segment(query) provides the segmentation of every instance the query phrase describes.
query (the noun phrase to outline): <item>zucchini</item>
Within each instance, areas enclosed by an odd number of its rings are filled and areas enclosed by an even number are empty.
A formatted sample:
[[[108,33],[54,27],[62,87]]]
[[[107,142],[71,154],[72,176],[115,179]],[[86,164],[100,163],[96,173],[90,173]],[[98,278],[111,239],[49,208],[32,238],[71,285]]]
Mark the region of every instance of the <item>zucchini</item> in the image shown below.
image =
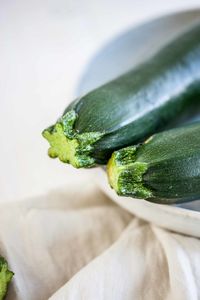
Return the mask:
[[[108,163],[107,170],[110,185],[120,195],[141,198],[158,203],[169,204],[190,201],[200,198],[200,122],[186,126],[155,134],[142,144],[127,147],[114,152],[111,157]]]
[[[49,156],[53,158],[58,157],[61,161],[72,164],[75,167],[89,167],[99,164],[105,164],[110,157],[113,151],[132,144],[140,142],[157,131],[165,128],[182,112],[187,110],[194,100],[199,100],[200,96],[200,23],[186,32],[179,36],[169,44],[163,48],[154,56],[133,70],[75,100],[67,107],[62,116],[54,125],[44,130],[42,135],[50,142]]]
[[[6,299],[5,298],[8,288],[8,286],[10,282],[11,281],[14,274],[13,272],[9,270],[8,264],[6,260],[1,256],[0,257],[0,300]]]

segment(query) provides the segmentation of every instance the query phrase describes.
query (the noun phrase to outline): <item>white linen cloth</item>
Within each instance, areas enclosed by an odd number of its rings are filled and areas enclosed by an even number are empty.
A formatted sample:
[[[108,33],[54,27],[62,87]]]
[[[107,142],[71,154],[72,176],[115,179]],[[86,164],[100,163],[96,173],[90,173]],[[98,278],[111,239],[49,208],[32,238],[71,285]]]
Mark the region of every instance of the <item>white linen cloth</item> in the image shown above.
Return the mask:
[[[102,192],[94,183],[91,176],[83,178],[77,176],[76,182],[67,184],[64,189],[54,190],[43,196],[15,203],[1,204],[0,215],[0,253],[8,260],[10,268],[16,274],[9,288],[7,300],[124,300],[141,299],[193,300],[200,299],[200,239],[167,231],[137,218],[117,205]]]

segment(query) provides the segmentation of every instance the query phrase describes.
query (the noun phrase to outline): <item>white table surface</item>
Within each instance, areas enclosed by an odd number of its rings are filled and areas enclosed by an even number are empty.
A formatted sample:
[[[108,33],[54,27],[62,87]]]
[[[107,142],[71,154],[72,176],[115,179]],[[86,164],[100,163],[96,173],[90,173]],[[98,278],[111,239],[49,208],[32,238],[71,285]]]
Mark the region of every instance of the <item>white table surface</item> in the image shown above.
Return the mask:
[[[60,114],[68,102],[72,101],[75,89],[87,64],[99,48],[112,38],[133,26],[151,18],[171,12],[200,7],[200,0],[171,0],[167,1],[151,0],[125,0],[121,1],[111,0],[87,0],[81,1],[65,0],[0,0],[0,129],[0,201],[8,201],[38,194],[60,185],[64,185],[67,180],[74,182],[77,175],[83,176],[89,173],[85,170],[76,170],[69,166],[60,163],[56,160],[49,159],[47,155],[47,143],[41,136],[42,129],[52,123]]]

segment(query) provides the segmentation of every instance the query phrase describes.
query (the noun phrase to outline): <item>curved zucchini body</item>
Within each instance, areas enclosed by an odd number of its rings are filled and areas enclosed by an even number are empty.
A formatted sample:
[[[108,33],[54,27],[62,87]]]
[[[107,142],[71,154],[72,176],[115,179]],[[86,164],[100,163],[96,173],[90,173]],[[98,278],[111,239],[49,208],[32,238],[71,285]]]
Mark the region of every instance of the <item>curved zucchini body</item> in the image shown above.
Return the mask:
[[[200,100],[200,23],[187,32],[178,37],[169,44],[160,50],[156,55],[133,70],[118,78],[90,92],[74,102],[67,107],[62,117],[52,126],[43,131],[43,136],[50,142],[49,157],[58,157],[61,161],[69,163],[76,167],[90,167],[96,164],[105,164],[113,151],[126,146],[140,142],[157,131],[165,128],[178,116],[180,112],[186,111],[188,107],[195,100]]]
[[[155,134],[142,144],[121,149],[113,153],[111,159],[109,160],[107,170],[110,184],[119,195],[129,196],[133,197],[146,199],[154,202],[168,204],[194,200],[200,198],[200,122],[186,126]]]

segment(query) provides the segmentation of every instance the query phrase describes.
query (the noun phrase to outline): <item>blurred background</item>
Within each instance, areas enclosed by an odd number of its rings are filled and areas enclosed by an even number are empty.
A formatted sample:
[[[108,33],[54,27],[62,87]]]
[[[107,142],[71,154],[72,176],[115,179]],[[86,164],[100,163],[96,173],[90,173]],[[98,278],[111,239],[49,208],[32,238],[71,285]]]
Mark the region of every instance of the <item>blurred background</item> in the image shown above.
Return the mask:
[[[112,39],[134,26],[148,20],[170,13],[190,9],[200,8],[200,0],[170,0],[166,1],[152,0],[100,0],[84,0],[80,1],[64,0],[0,0],[0,127],[0,201],[10,201],[43,193],[49,189],[63,185],[68,181],[74,181],[78,173],[71,166],[62,164],[47,157],[48,144],[41,136],[41,131],[57,119],[65,107],[74,97],[77,93],[77,88],[88,64],[98,51]],[[78,170],[84,177],[88,170]]]

